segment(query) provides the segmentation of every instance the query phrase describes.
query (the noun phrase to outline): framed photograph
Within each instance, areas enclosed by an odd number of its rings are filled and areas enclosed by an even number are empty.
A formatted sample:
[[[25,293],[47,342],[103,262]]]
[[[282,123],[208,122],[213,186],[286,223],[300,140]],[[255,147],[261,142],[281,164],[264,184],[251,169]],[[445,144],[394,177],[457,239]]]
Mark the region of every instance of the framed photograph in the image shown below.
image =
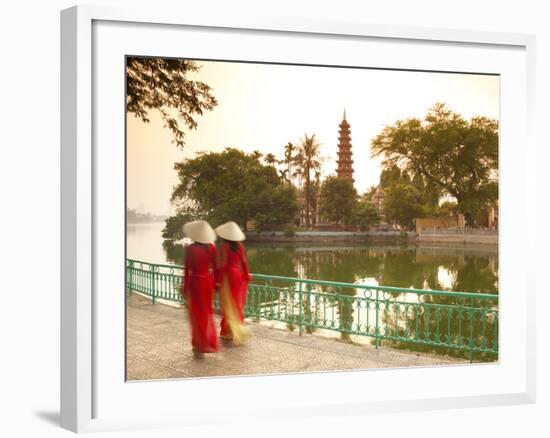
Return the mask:
[[[345,414],[529,403],[534,402],[534,290],[530,268],[536,221],[528,214],[535,187],[532,128],[534,101],[534,37],[525,35],[252,17],[227,22],[223,17],[78,6],[61,12],[62,155],[61,426],[75,432],[188,425],[229,421],[236,416],[267,416],[273,411],[296,418]]]

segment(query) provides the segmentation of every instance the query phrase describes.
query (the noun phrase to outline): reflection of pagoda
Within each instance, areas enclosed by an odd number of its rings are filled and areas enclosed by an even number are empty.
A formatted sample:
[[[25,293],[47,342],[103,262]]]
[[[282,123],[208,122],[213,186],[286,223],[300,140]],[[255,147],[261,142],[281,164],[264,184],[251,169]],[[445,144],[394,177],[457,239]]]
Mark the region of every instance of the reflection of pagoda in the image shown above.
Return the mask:
[[[353,183],[354,182],[353,175],[353,165],[351,145],[350,125],[346,119],[346,114],[344,109],[343,119],[339,126],[339,133],[338,156],[337,165],[338,163],[337,174],[338,177],[342,177],[349,180]]]

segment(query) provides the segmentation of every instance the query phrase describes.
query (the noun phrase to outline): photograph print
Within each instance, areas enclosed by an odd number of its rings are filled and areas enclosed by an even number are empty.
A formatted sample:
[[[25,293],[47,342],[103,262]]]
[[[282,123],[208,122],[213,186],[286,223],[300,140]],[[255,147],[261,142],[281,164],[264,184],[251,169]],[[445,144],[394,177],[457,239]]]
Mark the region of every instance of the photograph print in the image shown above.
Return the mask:
[[[126,56],[126,375],[127,381],[340,371],[449,365],[460,366],[499,361],[499,75],[484,74]]]

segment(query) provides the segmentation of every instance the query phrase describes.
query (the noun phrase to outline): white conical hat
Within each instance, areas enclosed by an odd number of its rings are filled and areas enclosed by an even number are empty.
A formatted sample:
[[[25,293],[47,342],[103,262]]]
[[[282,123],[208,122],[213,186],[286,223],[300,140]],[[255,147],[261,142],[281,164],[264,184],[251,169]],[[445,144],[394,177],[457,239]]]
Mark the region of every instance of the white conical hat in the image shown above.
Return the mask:
[[[215,230],[218,236],[224,239],[232,241],[237,241],[237,242],[245,240],[246,236],[235,222],[231,221],[218,226]]]
[[[211,226],[206,221],[202,220],[185,223],[183,229],[184,233],[195,242],[204,243],[213,243],[217,238],[215,233]]]

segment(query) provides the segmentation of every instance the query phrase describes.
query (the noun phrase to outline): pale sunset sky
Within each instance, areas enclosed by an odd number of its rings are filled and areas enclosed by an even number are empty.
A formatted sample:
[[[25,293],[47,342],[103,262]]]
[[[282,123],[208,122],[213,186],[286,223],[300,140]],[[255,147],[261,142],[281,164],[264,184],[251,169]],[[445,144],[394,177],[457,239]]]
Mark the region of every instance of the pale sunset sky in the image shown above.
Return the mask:
[[[436,102],[445,102],[450,109],[461,114],[468,119],[476,115],[499,119],[499,80],[498,76],[339,68],[204,61],[197,61],[202,68],[188,77],[208,83],[219,105],[202,116],[194,116],[198,124],[197,130],[186,130],[185,146],[182,150],[172,143],[172,133],[167,129],[156,111],[150,113],[151,123],[145,124],[130,114],[127,119],[127,193],[128,207],[156,214],[171,214],[170,197],[177,180],[173,166],[175,162],[194,157],[197,151],[220,151],[229,146],[251,152],[256,149],[265,154],[272,152],[278,159],[283,159],[284,147],[289,141],[298,144],[305,134],[315,134],[321,144],[321,155],[324,159],[322,177],[336,173],[338,129],[344,110],[351,129],[355,186],[360,194],[379,182],[381,160],[370,158],[370,142],[385,126],[398,120],[412,117],[423,118],[430,107]]]

